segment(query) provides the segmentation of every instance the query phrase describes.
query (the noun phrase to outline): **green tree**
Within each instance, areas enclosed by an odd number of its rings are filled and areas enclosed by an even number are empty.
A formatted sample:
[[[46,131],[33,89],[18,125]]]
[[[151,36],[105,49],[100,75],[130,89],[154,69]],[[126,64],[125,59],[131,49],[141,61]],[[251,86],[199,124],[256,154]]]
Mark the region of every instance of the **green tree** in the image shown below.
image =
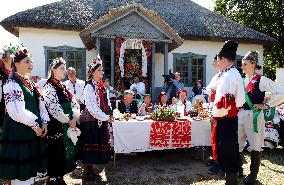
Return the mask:
[[[272,47],[268,47],[264,48],[264,74],[270,78],[275,79],[275,72],[277,67],[284,67],[284,0],[216,0],[215,3],[214,11],[231,19],[239,23],[275,38],[277,41]]]

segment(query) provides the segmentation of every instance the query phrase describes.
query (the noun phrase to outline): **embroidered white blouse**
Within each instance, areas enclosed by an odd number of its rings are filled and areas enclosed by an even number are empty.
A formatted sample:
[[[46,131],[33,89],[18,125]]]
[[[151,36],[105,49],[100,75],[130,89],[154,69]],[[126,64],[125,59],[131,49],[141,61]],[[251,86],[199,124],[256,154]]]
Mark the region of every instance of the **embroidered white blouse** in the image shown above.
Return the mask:
[[[98,86],[96,82],[94,81],[92,81],[92,82],[95,87],[95,90],[91,84],[88,84],[85,86],[83,98],[85,103],[86,107],[92,116],[97,119],[101,121],[107,121],[110,117],[111,116],[106,114],[101,110],[100,105],[100,98],[98,92]],[[107,92],[108,105],[111,107],[110,101],[109,100],[109,96]]]
[[[41,119],[42,123],[42,124],[46,124],[50,119],[43,100],[43,96],[39,97],[39,102],[40,116],[41,118],[39,118],[34,114],[30,111],[25,108],[24,94],[21,88],[17,82],[11,79],[9,79],[4,85],[3,87],[6,110],[9,115],[12,119],[16,121],[32,127],[37,125],[36,121],[37,119]]]
[[[43,93],[44,101],[49,113],[56,119],[62,123],[67,123],[71,120],[70,119],[68,114],[64,114],[64,112],[61,105],[60,105],[58,97],[56,93],[56,91],[53,85],[47,82],[45,86],[44,85]],[[73,117],[79,119],[80,115],[80,111],[79,106],[74,96],[73,96],[71,104],[72,111],[73,113]]]

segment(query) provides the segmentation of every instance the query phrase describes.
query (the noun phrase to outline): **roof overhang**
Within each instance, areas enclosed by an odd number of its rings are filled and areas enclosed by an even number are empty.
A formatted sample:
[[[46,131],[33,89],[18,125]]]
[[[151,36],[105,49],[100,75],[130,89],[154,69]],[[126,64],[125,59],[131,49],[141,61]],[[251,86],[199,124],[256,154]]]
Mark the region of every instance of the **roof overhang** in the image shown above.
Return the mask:
[[[131,5],[124,6],[117,8],[111,9],[109,13],[97,20],[82,31],[80,32],[80,36],[86,48],[90,50],[96,47],[93,38],[97,37],[102,38],[114,38],[118,37],[129,38],[135,38],[144,37],[140,39],[151,40],[157,42],[167,42],[169,45],[169,49],[170,51],[182,45],[184,40],[164,21],[159,17],[157,13],[147,9],[141,5],[137,4],[133,4]],[[142,23],[147,26],[140,28]],[[139,24],[139,20],[141,23]]]

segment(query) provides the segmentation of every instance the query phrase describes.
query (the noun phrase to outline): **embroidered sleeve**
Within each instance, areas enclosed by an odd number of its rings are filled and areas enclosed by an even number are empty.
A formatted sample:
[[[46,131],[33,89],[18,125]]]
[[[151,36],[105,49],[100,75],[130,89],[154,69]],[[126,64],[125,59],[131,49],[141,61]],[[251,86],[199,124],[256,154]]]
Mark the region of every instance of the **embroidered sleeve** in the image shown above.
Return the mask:
[[[39,118],[31,112],[29,110],[25,109],[25,104],[23,92],[20,86],[13,80],[8,80],[3,87],[5,103],[7,112],[12,119],[16,121],[32,127],[37,125],[36,120]]]
[[[79,105],[76,100],[74,96],[73,96],[71,104],[73,114],[73,118],[74,117],[77,119],[79,119],[80,115],[80,109]]]
[[[271,107],[273,107],[281,104],[284,103],[284,87],[282,86],[281,86],[270,79],[266,77],[262,76],[260,80],[260,84],[259,85],[260,91],[265,92],[270,92],[272,95],[270,99],[267,104]]]
[[[41,120],[43,124],[48,124],[46,123],[50,121],[49,115],[48,113],[45,105],[43,96],[42,96],[40,97],[39,98],[39,104]]]
[[[109,119],[109,115],[107,115],[99,108],[100,102],[99,97],[90,84],[87,84],[84,91],[84,98],[86,107],[93,117],[99,120],[103,121],[107,121]]]
[[[63,110],[60,104],[59,105],[59,100],[57,94],[56,95],[56,91],[54,88],[51,84],[47,83],[44,88],[43,92],[43,96],[44,98],[45,104],[49,113],[56,119],[62,123],[67,123],[70,121],[69,116],[68,114],[64,114]]]

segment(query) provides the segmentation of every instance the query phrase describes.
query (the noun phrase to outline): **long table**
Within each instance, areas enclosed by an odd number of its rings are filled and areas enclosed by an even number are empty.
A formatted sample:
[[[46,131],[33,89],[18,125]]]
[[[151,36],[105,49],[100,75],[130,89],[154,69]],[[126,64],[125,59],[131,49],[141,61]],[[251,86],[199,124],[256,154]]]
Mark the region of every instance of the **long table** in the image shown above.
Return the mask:
[[[159,148],[154,148],[154,149],[150,147],[150,136],[151,126],[153,122],[152,120],[137,121],[135,120],[129,120],[127,121],[115,121],[113,124],[114,148],[115,153],[123,153],[142,152],[154,150],[159,150]],[[190,119],[191,125],[191,147],[198,146],[211,146],[211,124],[209,120],[205,120],[197,121]]]

